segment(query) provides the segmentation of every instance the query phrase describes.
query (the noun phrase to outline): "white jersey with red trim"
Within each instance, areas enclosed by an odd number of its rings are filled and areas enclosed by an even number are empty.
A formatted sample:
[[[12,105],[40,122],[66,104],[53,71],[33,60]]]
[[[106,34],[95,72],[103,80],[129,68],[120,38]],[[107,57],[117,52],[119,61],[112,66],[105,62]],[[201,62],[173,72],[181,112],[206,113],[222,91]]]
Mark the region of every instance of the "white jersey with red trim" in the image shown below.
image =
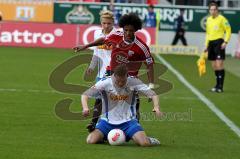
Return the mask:
[[[102,78],[106,75],[105,74],[107,66],[110,66],[111,54],[111,48],[105,44],[103,45],[102,45],[94,47],[94,53],[93,55],[95,59],[96,57],[95,66],[96,64],[98,68],[98,72],[97,77]],[[99,30],[95,30],[94,35],[94,40],[107,36],[102,32],[102,29],[97,29]],[[115,32],[115,28],[114,27],[110,33]]]

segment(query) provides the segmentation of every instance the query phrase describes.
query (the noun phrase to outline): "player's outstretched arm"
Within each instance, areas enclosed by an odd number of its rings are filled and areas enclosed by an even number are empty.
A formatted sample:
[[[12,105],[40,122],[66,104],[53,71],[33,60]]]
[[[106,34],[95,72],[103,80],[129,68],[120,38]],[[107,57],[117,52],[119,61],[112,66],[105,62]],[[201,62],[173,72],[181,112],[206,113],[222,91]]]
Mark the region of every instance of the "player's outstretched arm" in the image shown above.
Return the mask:
[[[82,113],[84,117],[85,115],[85,117],[89,115],[90,113],[90,111],[88,105],[88,96],[83,94],[81,97],[82,106],[83,110]]]
[[[93,54],[92,59],[88,68],[86,71],[87,76],[88,75],[91,75],[93,73],[95,68],[98,63],[99,58],[94,51],[94,56]]]
[[[147,73],[149,82],[149,86],[152,90],[154,87],[154,69],[153,64],[151,65],[147,65],[148,72]]]
[[[135,78],[130,81],[129,80],[129,85],[133,85],[136,91],[137,91],[142,94],[143,94],[149,98],[151,98],[153,102],[153,112],[155,112],[157,117],[158,117],[162,116],[162,112],[160,110],[159,98],[158,95],[145,84],[140,80]]]
[[[75,53],[78,52],[82,51],[90,47],[96,46],[104,44],[104,42],[105,38],[100,38],[90,43],[85,45],[81,45],[79,46],[73,47],[73,49]]]
[[[153,107],[154,107],[153,110],[155,113],[157,117],[158,117],[162,116],[162,112],[160,110],[159,100],[158,95],[154,95],[153,97],[152,95]]]

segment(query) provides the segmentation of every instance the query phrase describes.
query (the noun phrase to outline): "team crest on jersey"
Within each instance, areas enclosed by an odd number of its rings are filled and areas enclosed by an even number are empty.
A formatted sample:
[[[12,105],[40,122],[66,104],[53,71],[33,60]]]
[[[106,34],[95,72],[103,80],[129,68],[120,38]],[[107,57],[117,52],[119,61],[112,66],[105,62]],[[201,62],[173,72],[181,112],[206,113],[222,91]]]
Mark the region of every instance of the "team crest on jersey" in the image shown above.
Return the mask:
[[[128,53],[129,56],[132,56],[134,53],[134,51],[129,50]]]

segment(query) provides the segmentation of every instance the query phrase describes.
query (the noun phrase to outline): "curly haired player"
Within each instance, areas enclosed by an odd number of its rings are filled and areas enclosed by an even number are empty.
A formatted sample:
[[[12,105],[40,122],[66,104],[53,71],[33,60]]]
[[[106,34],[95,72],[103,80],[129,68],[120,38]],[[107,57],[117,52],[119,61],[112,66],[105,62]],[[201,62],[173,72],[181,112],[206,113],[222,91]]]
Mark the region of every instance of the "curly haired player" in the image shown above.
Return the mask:
[[[124,31],[117,31],[112,33],[105,37],[100,38],[86,45],[74,47],[75,52],[81,51],[89,47],[102,45],[104,44],[108,46],[112,49],[110,66],[113,71],[119,64],[125,63],[128,69],[128,75],[131,76],[137,77],[140,68],[143,63],[147,66],[147,71],[149,82],[149,87],[152,88],[154,87],[153,81],[154,79],[154,70],[153,68],[154,60],[150,53],[149,48],[146,43],[141,40],[141,39],[134,34],[142,28],[142,22],[140,18],[134,13],[129,13],[131,14],[126,14],[121,17],[119,21],[119,25]],[[139,98],[138,98],[137,111],[137,118],[140,119],[139,106]]]

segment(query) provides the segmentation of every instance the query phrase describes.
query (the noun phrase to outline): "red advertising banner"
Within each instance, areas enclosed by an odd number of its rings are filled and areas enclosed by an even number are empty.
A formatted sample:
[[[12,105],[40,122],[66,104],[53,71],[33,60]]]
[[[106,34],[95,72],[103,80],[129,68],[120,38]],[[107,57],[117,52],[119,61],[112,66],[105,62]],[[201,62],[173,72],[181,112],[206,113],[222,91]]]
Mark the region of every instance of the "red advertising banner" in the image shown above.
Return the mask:
[[[100,28],[100,26],[88,25],[82,25],[62,24],[58,24],[36,23],[20,23],[4,22],[0,24],[0,46],[9,46],[32,47],[44,47],[48,48],[52,47],[57,48],[71,48],[77,45],[88,44],[86,43],[92,42],[94,38],[93,34],[95,30]],[[150,46],[151,44],[155,44],[155,28],[146,28],[148,29],[143,29],[137,32],[137,35]]]
[[[14,23],[4,22],[0,24],[1,25],[0,30],[0,46],[11,46],[32,47],[45,47],[66,48],[70,48],[76,44],[76,36],[77,28],[75,25],[57,24],[34,23]]]
[[[101,28],[100,26],[88,25],[79,25],[79,44],[86,44],[92,41],[93,41],[94,37],[94,31]],[[143,28],[143,29],[138,31],[136,34],[145,42],[148,46],[156,44],[155,43],[155,35],[156,29],[154,28]]]

